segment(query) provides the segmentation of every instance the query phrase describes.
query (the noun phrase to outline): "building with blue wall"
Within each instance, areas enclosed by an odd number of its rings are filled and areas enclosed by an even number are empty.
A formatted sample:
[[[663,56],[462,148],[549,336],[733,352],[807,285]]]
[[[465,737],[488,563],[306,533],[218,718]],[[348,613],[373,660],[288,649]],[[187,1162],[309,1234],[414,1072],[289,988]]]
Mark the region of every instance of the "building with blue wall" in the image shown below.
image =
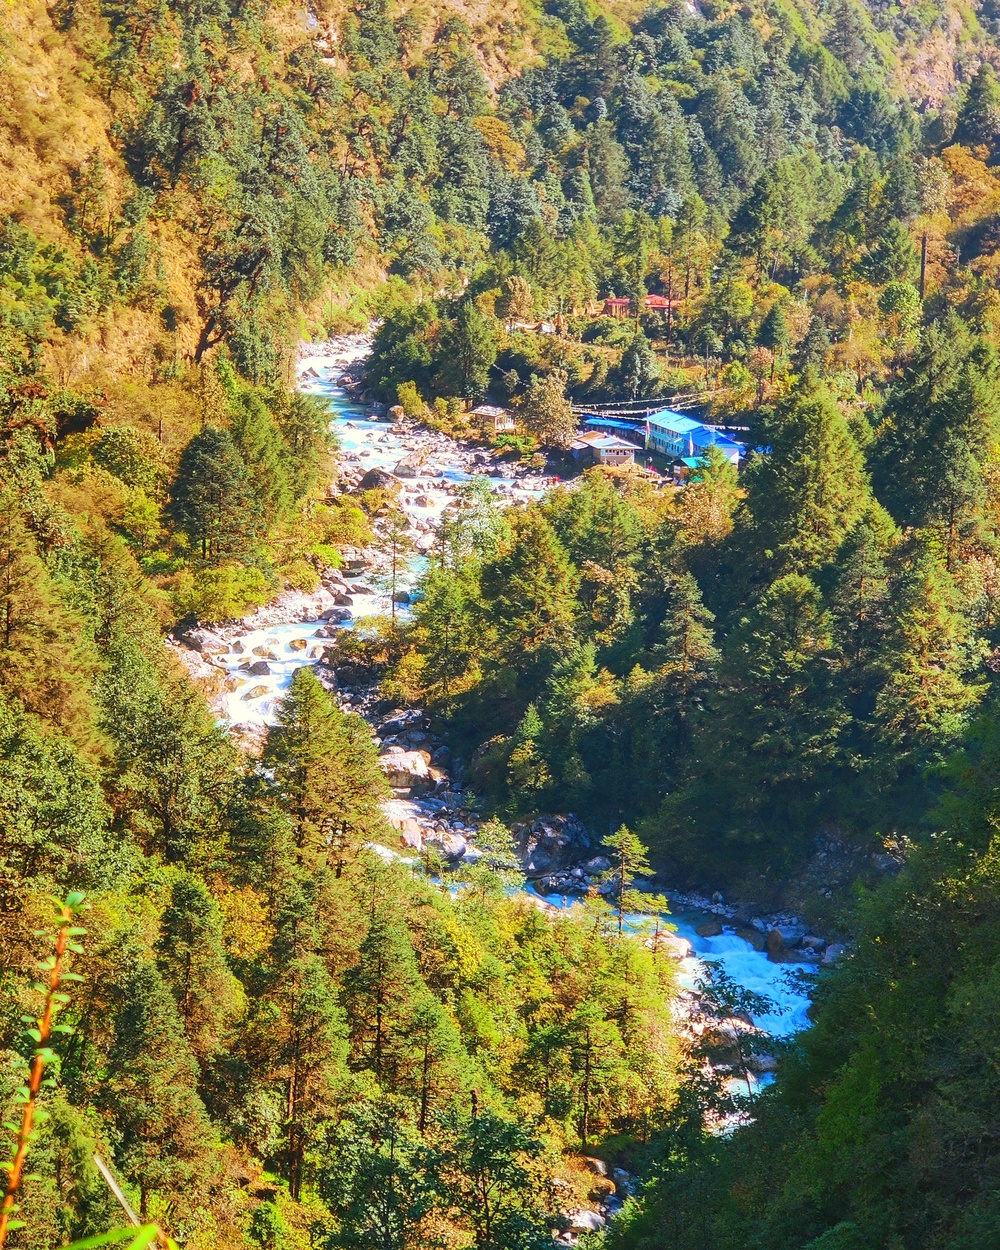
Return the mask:
[[[688,416],[668,409],[647,415],[645,426],[645,448],[670,458],[686,460],[702,456],[710,446],[716,446],[732,463],[737,464],[745,451],[744,446],[713,428]]]

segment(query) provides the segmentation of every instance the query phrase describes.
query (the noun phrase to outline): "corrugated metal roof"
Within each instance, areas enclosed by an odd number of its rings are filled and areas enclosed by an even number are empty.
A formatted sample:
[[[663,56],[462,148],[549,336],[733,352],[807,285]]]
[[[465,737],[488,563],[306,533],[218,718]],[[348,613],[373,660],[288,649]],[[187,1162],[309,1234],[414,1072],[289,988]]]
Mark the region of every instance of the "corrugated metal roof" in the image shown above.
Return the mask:
[[[588,437],[586,440],[591,446],[602,450],[619,449],[628,450],[634,452],[636,448],[635,444],[619,438],[613,435],[607,435],[597,438]]]
[[[597,415],[584,418],[584,424],[642,432],[642,419],[630,420],[612,417],[603,417]]]
[[[698,429],[707,428],[702,423],[682,414],[669,409],[665,409],[651,414],[647,418],[649,424],[659,429],[664,429],[671,433],[686,434]]]

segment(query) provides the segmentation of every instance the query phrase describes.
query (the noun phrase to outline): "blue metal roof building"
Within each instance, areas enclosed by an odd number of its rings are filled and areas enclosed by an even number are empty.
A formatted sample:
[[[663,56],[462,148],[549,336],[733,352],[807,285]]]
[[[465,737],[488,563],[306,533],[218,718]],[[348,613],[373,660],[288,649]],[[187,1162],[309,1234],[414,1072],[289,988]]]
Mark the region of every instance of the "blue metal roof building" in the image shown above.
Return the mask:
[[[590,429],[616,435],[624,438],[641,448],[645,446],[646,434],[644,418],[640,419],[630,419],[607,416],[593,415],[584,418],[583,425]]]
[[[743,445],[699,421],[669,409],[664,409],[646,417],[646,448],[672,458],[690,459],[700,457],[713,444],[736,465],[745,450]]]

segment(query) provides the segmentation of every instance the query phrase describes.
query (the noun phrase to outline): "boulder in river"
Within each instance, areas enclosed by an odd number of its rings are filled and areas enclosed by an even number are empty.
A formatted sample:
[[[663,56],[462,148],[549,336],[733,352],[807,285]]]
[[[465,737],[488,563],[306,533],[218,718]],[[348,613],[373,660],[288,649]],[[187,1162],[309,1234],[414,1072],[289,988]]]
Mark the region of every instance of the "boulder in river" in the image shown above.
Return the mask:
[[[405,820],[403,828],[399,830],[399,841],[405,847],[419,851],[423,850],[424,841],[421,827],[416,820]]]
[[[303,651],[307,649],[308,644],[306,639],[296,638],[289,641],[288,646],[291,651]]]
[[[591,852],[596,840],[578,818],[571,814],[541,816],[529,824],[515,826],[513,830],[525,870],[528,874],[553,871],[579,861],[587,852]]]
[[[210,630],[200,626],[185,631],[178,636],[180,641],[193,650],[206,654],[213,653],[224,653],[230,649],[228,644]]]
[[[367,471],[360,480],[358,490],[382,489],[395,496],[400,492],[402,486],[397,477],[385,470],[378,468],[372,468]]]
[[[389,783],[393,789],[410,791],[433,788],[434,782],[431,773],[428,753],[419,751],[405,751],[396,749],[379,756],[379,764]]]
[[[341,624],[353,618],[353,612],[349,607],[343,606],[329,609],[320,614],[319,619],[335,624]]]
[[[257,660],[247,666],[246,671],[253,676],[265,676],[271,673],[270,666],[266,660]]]
[[[262,697],[270,693],[270,688],[265,685],[258,685],[253,687],[242,696],[243,700],[247,701]]]
[[[397,478],[417,478],[427,454],[421,450],[416,450],[403,457],[396,465],[393,472]]]

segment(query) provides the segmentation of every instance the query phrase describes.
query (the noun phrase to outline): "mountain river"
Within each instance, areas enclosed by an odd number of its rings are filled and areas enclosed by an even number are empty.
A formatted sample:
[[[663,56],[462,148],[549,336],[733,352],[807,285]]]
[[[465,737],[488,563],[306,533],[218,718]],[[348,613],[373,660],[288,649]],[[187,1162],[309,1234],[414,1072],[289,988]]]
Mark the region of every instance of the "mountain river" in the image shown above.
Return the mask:
[[[547,481],[536,473],[514,478],[499,475],[510,470],[444,437],[427,430],[402,429],[385,421],[366,420],[364,409],[352,402],[338,379],[366,355],[368,340],[359,336],[316,347],[299,359],[298,374],[301,389],[327,400],[345,468],[391,470],[405,457],[416,452],[420,462],[416,476],[405,479],[400,502],[419,534],[417,548],[426,550],[456,485],[481,472],[505,502],[516,502],[543,495]],[[355,577],[345,575],[352,618],[338,624],[328,618],[258,622],[248,617],[244,629],[228,626],[223,633],[230,650],[214,658],[228,670],[225,710],[229,724],[260,728],[270,722],[294,671],[303,664],[315,663],[323,654],[321,639],[365,616],[390,612],[389,588],[367,570]],[[754,1024],[776,1038],[787,1038],[807,1025],[808,992],[789,970],[800,966],[774,962],[723,923],[723,933],[705,937],[706,921],[719,920],[720,914],[679,908],[667,919],[690,949],[680,963],[681,984],[692,990],[706,960],[714,961],[741,986],[770,1000],[771,1009],[756,1016]],[[561,909],[573,905],[572,896],[544,894],[545,903]],[[408,574],[410,586],[419,575],[423,561],[418,556]],[[638,916],[630,918],[630,928],[640,929],[644,921]],[[260,670],[259,676],[247,671],[248,661]]]

